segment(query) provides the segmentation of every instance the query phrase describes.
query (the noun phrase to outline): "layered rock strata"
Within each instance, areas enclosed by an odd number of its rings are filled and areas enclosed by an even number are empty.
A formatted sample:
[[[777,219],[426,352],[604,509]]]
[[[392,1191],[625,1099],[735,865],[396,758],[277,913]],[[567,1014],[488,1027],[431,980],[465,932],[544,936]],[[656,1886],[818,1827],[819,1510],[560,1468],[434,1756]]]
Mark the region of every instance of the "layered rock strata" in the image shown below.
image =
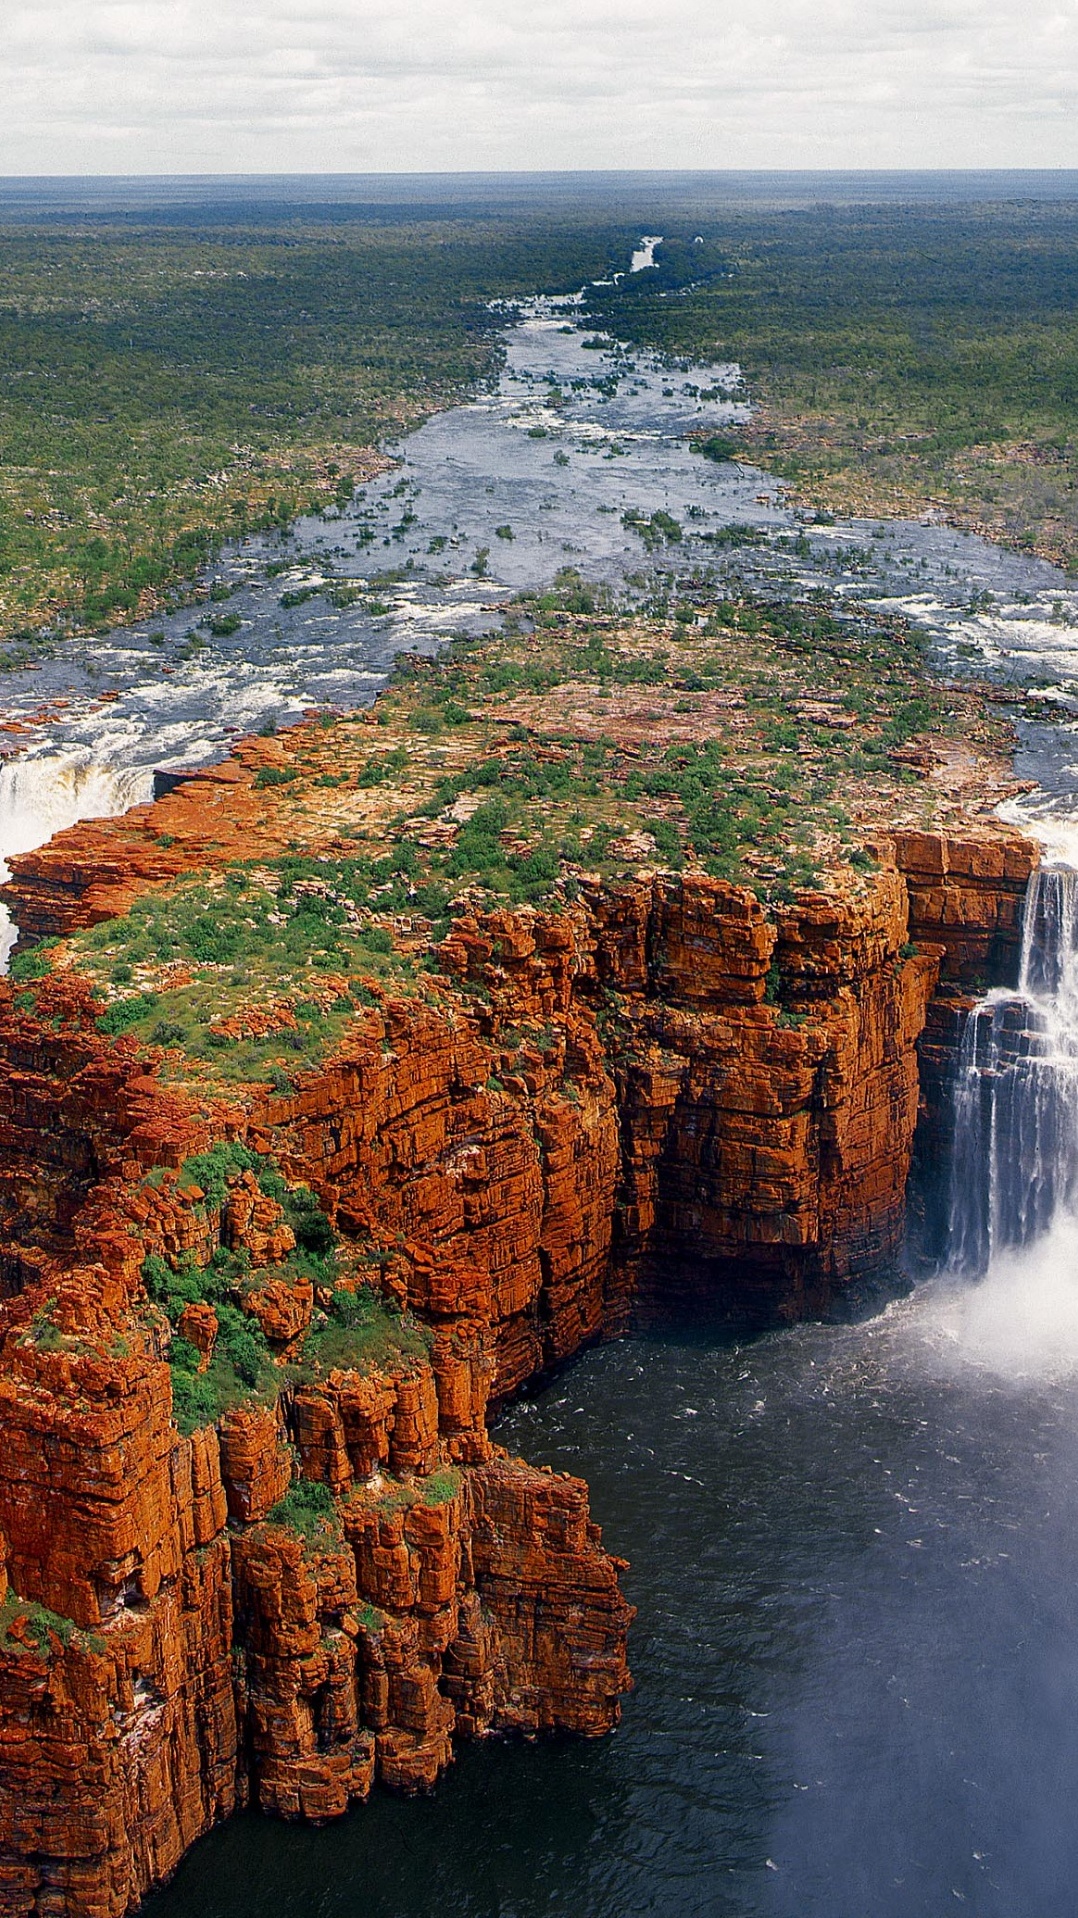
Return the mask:
[[[768,913],[746,889],[693,872],[586,882],[563,910],[458,911],[427,995],[378,993],[325,1061],[280,1093],[264,1084],[202,1093],[161,1083],[162,1051],[102,1035],[88,987],[62,968],[31,991],[0,993],[1,1400],[0,1507],[8,1586],[0,1645],[0,1887],[10,1910],[117,1918],[171,1870],[193,1839],[240,1802],[315,1821],[339,1814],[378,1778],[406,1790],[432,1785],[459,1735],[609,1728],[627,1683],[620,1563],[603,1551],[582,1483],[507,1459],[487,1437],[487,1408],[646,1304],[692,1301],[754,1323],[821,1310],[894,1263],[918,1106],[918,1045],[940,973],[960,987],[1011,943],[1030,850],[991,831],[965,842],[916,833],[877,846],[878,866]],[[290,1368],[320,1308],[318,1285],[287,1266],[292,1234],[247,1168],[213,1201],[182,1168],[224,1139],[313,1189],[341,1239],[426,1343],[375,1363]],[[20,866],[15,885],[24,922],[53,935],[104,917],[193,860],[213,866],[234,857],[250,776],[221,829],[182,788],[163,805],[193,808],[191,834],[154,838],[146,818],[74,831]],[[243,1306],[283,1368],[277,1396],[250,1395],[184,1435],[173,1418],[170,1339],[209,1364],[218,1330],[212,1306],[194,1300],[172,1326],[147,1295],[142,1262],[202,1272],[221,1249],[247,1262]],[[288,1488],[316,1488],[312,1522],[297,1522]]]
[[[563,1729],[593,1735],[609,1729],[626,1685],[625,1638],[630,1612],[617,1587],[620,1562],[603,1552],[581,1482],[509,1460],[485,1434],[486,1370],[446,1344],[363,1367],[288,1378],[275,1403],[254,1396],[184,1437],[173,1422],[169,1340],[196,1331],[187,1306],[174,1334],[139,1276],[146,1253],[198,1273],[221,1246],[242,1257],[257,1301],[264,1271],[276,1287],[274,1337],[288,1351],[312,1322],[311,1286],[280,1276],[294,1236],[248,1173],[236,1173],[219,1205],[165,1164],[205,1144],[207,1121],[160,1094],[127,1057],[104,1066],[79,1031],[79,1007],[60,989],[50,1002],[62,1032],[34,1051],[17,1013],[5,1049],[22,1060],[9,1079],[5,1159],[24,1198],[50,1086],[54,1132],[75,1137],[103,1174],[74,1218],[46,1179],[0,1325],[0,1513],[5,1559],[0,1675],[0,1884],[8,1911],[121,1914],[171,1871],[193,1839],[239,1803],[317,1821],[340,1814],[378,1779],[407,1791],[431,1786],[450,1757],[454,1734]],[[294,1480],[324,1492],[317,1525],[296,1527],[279,1503]]]

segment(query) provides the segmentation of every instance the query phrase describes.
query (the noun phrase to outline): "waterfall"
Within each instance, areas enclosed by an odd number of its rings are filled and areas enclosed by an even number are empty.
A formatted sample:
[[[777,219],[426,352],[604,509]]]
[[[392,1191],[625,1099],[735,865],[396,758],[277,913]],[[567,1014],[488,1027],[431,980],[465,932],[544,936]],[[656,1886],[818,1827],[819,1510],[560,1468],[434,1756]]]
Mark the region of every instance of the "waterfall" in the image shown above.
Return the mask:
[[[1055,1223],[1078,1214],[1078,871],[1050,865],[1031,874],[1024,906],[1018,991],[996,990],[986,995],[968,1015],[961,1042],[955,1093],[955,1123],[950,1224],[951,1268],[981,1275],[1000,1252],[1020,1250],[1044,1236]]]
[[[29,752],[12,758],[0,768],[0,881],[8,876],[7,858],[42,845],[56,833],[82,819],[117,815],[153,796],[153,767],[102,763],[87,747],[79,746],[60,751]],[[5,909],[0,905],[0,972],[4,969],[18,933]]]

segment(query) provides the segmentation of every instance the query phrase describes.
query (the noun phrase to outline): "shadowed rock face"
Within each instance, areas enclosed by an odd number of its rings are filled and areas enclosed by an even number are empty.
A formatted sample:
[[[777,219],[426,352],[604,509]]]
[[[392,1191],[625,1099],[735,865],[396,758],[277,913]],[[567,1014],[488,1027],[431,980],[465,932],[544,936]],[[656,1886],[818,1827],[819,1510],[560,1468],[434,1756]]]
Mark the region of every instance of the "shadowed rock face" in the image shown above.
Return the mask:
[[[86,983],[61,968],[30,995],[0,987],[0,1203],[5,1301],[0,1308],[0,1510],[9,1590],[0,1653],[0,1885],[6,1910],[115,1918],[169,1873],[195,1837],[241,1802],[313,1821],[338,1815],[378,1779],[407,1791],[432,1786],[458,1738],[503,1730],[604,1733],[628,1684],[621,1562],[603,1550],[582,1482],[510,1460],[488,1440],[487,1407],[639,1310],[696,1302],[758,1324],[827,1309],[850,1286],[888,1271],[898,1250],[919,1094],[917,1047],[940,969],[957,978],[1012,934],[1031,849],[992,830],[960,842],[922,833],[879,844],[877,869],[767,914],[747,890],[696,874],[588,882],[566,910],[510,909],[456,917],[430,998],[386,995],[357,1012],[336,1051],[283,1096],[256,1085],[211,1093],[163,1084],[158,1051],[100,1036]],[[320,1303],[317,1284],[285,1269],[294,1240],[281,1208],[245,1169],[209,1196],[181,1168],[219,1140],[239,1140],[315,1191],[337,1231],[426,1340],[362,1365],[294,1365]],[[244,1258],[245,1303],[282,1366],[278,1396],[251,1393],[184,1437],[173,1420],[168,1324],[140,1277],[146,1255],[203,1272],[220,1247]],[[174,835],[157,872],[140,820],[76,830],[19,870],[40,933],[61,933],[183,869],[184,836]],[[190,783],[164,804],[191,813],[191,863],[234,858],[243,779],[224,835]],[[217,1332],[212,1306],[187,1307],[178,1332],[207,1361]],[[293,1482],[320,1489],[314,1522],[281,1516],[280,1499]],[[212,810],[230,782],[216,778],[203,795]]]

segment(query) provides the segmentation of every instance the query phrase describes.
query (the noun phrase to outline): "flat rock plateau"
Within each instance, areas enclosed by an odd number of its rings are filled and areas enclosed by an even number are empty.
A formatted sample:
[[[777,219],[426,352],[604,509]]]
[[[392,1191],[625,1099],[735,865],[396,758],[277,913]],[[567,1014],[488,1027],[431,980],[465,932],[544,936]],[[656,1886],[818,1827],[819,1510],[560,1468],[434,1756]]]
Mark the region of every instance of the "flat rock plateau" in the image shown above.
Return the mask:
[[[239,742],[231,757],[117,820],[80,824],[14,861],[4,896],[22,931],[12,977],[0,984],[0,1380],[5,1441],[0,1458],[0,1899],[8,1912],[118,1918],[171,1873],[192,1841],[241,1803],[317,1823],[385,1785],[430,1789],[462,1737],[610,1730],[628,1685],[628,1607],[579,1479],[521,1463],[490,1442],[488,1412],[594,1340],[694,1298],[751,1327],[839,1311],[895,1278],[915,1135],[931,1137],[963,1007],[1014,968],[1022,894],[1038,850],[993,815],[1012,786],[1007,729],[972,688],[932,686],[902,625],[739,604],[626,621],[574,589],[510,608],[502,634],[403,662],[376,706]]]

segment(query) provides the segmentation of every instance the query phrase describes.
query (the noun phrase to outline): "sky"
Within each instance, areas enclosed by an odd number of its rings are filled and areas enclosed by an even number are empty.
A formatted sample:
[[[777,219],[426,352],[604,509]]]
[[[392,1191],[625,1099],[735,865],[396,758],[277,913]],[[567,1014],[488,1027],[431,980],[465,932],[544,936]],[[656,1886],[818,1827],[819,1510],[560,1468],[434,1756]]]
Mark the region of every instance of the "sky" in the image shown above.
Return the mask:
[[[5,0],[0,48],[0,174],[424,171],[593,168],[1042,167],[1078,166],[1078,0],[377,0]]]

